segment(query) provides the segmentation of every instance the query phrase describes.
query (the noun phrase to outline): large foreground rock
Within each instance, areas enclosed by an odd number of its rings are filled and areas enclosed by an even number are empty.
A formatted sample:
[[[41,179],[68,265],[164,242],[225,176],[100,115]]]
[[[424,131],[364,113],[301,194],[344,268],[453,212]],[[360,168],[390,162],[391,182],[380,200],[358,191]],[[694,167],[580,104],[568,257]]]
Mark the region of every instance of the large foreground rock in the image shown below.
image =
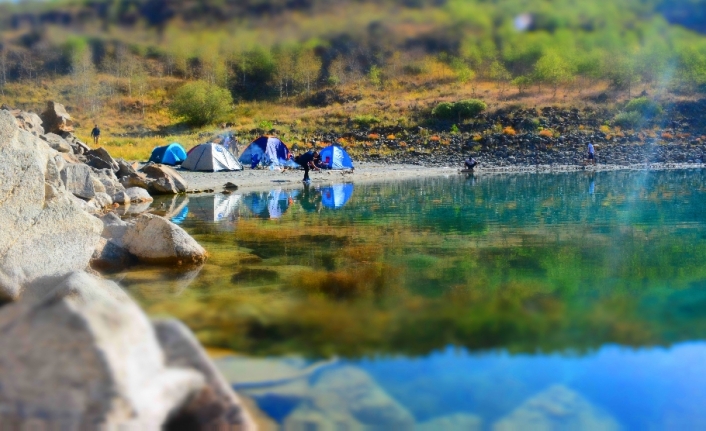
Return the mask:
[[[68,276],[39,280],[27,287],[27,298],[0,310],[0,424],[17,424],[19,430],[30,424],[47,429],[133,429],[156,430],[167,421],[170,413],[178,412],[189,401],[203,391],[205,384],[204,376],[192,369],[166,367],[164,356],[149,320],[117,285],[84,273],[75,273]]]
[[[73,132],[73,121],[63,105],[52,101],[48,101],[46,110],[41,115],[41,119],[43,123],[44,130],[49,133],[61,134],[65,132]]]
[[[168,264],[197,264],[205,261],[207,255],[205,250],[190,236],[182,228],[163,218],[152,214],[143,214],[129,227],[122,239],[123,246],[141,261],[149,263]]]
[[[86,268],[99,239],[102,226],[99,220],[83,211],[64,189],[55,160],[57,153],[33,135],[19,128],[13,116],[7,110],[0,110],[0,201],[0,225],[2,229],[0,236],[0,298],[15,299],[20,295],[22,286],[40,277]]]
[[[167,366],[196,370],[206,378],[206,384],[200,393],[195,396],[180,410],[180,414],[175,416],[171,420],[169,424],[175,427],[185,424],[189,424],[197,429],[238,430],[252,429],[254,424],[235,393],[216,368],[192,333],[183,323],[173,319],[158,321],[154,323],[158,339],[165,354]]]
[[[72,152],[72,148],[67,141],[60,136],[53,133],[48,133],[45,135],[40,135],[40,138],[46,142],[47,142],[50,147],[55,150],[62,153],[68,153]]]

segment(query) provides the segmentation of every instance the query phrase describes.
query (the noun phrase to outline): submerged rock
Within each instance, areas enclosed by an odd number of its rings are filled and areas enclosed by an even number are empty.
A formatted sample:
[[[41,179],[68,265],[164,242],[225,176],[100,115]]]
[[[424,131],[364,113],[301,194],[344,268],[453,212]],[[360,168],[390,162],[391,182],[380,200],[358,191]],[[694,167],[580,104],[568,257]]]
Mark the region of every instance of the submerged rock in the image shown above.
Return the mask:
[[[194,264],[203,263],[206,259],[206,251],[196,241],[177,225],[161,217],[150,214],[142,214],[127,230],[122,240],[125,248],[140,260],[148,263],[171,264]]]
[[[27,299],[4,307],[0,311],[0,391],[0,423],[34,423],[46,426],[60,424],[67,429],[121,428],[132,429],[159,429],[172,412],[177,412],[195,395],[205,388],[204,376],[194,370],[166,366],[164,356],[149,320],[118,286],[85,273],[75,273],[66,277],[43,279],[28,287]]]
[[[8,111],[0,110],[0,157],[4,166],[0,171],[0,225],[4,227],[0,238],[0,297],[15,299],[21,294],[21,286],[40,277],[86,268],[100,236],[101,222],[85,212],[63,188],[54,157],[57,153],[36,137],[18,127],[14,118]]]
[[[530,398],[507,416],[494,424],[493,431],[531,430],[570,430],[574,431],[587,430],[600,430],[604,431],[619,430],[620,426],[613,418],[593,405],[579,394],[562,385],[555,385]]]

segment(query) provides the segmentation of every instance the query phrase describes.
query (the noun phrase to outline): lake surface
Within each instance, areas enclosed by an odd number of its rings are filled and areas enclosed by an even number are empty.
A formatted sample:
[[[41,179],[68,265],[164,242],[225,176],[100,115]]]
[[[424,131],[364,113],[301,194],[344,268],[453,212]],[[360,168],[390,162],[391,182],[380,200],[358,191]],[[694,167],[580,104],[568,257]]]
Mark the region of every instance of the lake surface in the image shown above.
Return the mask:
[[[692,171],[576,173],[434,178],[376,184],[317,186],[296,190],[276,189],[262,193],[178,197],[152,205],[192,234],[212,255],[204,267],[181,271],[138,268],[116,276],[151,314],[175,316],[185,321],[205,344],[239,352],[239,356],[223,357],[218,364],[240,392],[251,397],[273,422],[287,429],[356,429],[361,426],[385,429],[706,429],[706,223],[706,172]]]

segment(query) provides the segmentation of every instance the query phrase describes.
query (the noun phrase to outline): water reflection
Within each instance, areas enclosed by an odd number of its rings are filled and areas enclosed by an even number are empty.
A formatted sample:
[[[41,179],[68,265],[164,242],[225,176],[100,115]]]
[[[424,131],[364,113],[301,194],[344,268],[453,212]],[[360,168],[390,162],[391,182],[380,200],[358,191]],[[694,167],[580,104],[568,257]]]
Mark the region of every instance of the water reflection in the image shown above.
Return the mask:
[[[192,197],[189,201],[188,210],[192,216],[202,221],[207,222],[219,223],[224,222],[237,222],[239,205],[242,196],[237,194],[220,194]]]
[[[328,208],[339,209],[348,203],[354,191],[354,187],[352,183],[347,183],[345,184],[338,184],[321,188],[322,200],[322,205]]]
[[[285,191],[281,189],[275,189],[268,192],[256,192],[245,195],[242,200],[245,206],[247,207],[251,214],[258,218],[267,219],[278,219],[288,210],[294,199],[300,193],[296,190],[292,191]]]
[[[204,343],[256,356],[300,355],[309,358],[343,358],[336,366],[287,382],[244,389],[279,425],[297,427],[309,424],[406,428],[411,417],[418,428],[513,429],[533,418],[551,428],[558,412],[576,429],[699,429],[706,425],[700,406],[706,402],[701,365],[706,359],[706,287],[706,171],[616,172],[435,178],[357,186],[353,200],[345,189],[306,187],[295,193],[279,191],[242,196],[238,228],[224,233],[218,221],[201,221],[190,215],[183,224],[212,254],[205,268],[179,297],[150,296],[149,286],[130,284],[149,313],[175,315],[193,327]],[[324,202],[345,204],[345,211],[332,211]],[[272,213],[281,215],[277,223],[248,215],[259,214],[269,219]],[[362,394],[358,400],[347,399],[349,392]]]

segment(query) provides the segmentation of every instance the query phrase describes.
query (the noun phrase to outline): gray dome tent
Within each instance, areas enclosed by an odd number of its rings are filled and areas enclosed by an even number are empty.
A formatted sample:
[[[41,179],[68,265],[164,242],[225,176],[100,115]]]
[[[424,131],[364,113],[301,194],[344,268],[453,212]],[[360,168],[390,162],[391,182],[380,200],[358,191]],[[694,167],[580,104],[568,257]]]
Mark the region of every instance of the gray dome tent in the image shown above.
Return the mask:
[[[239,161],[223,146],[215,143],[207,143],[196,146],[190,150],[186,159],[182,164],[182,168],[194,171],[212,171],[214,172],[224,170],[242,170],[243,168]]]

